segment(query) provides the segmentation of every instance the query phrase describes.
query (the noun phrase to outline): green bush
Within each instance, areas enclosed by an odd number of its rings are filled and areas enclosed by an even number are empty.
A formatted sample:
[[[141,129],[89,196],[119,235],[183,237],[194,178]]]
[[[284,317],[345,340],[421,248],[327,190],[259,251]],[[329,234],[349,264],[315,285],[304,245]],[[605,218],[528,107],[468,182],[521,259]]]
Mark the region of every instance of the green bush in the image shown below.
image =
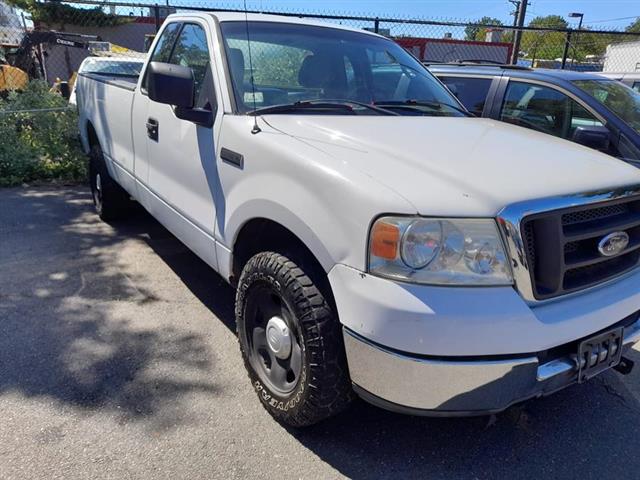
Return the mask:
[[[41,181],[77,182],[86,179],[86,160],[81,150],[77,135],[77,115],[76,110],[27,112],[24,110],[32,110],[64,107],[68,105],[66,100],[58,94],[50,92],[47,83],[40,81],[32,81],[23,92],[10,92],[6,98],[0,101],[0,186],[6,186]],[[23,111],[19,113],[10,112]]]

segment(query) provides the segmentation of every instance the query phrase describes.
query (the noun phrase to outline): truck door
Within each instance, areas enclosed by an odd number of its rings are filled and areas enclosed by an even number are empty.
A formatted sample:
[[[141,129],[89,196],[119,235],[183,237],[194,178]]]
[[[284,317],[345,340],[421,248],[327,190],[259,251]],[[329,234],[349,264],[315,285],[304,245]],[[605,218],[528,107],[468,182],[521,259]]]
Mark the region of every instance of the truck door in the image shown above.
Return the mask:
[[[132,113],[132,128],[135,157],[134,171],[137,179],[144,187],[148,187],[149,159],[147,150],[148,148],[147,143],[148,139],[146,122],[148,118],[149,102],[146,83],[146,73],[143,73],[138,92],[135,96]],[[159,35],[158,40],[153,50],[150,54],[150,62],[168,62],[177,37],[182,26],[182,22],[173,22],[164,26]],[[148,197],[148,192],[142,187],[139,192],[139,197],[145,205]]]
[[[146,138],[146,158],[138,165],[137,176],[141,182],[146,182],[146,206],[161,222],[212,266],[216,269],[214,240],[215,214],[215,195],[220,190],[215,156],[215,139],[220,120],[216,119],[211,129],[176,117],[172,106],[154,102],[146,97],[147,105],[145,117],[136,119],[138,131],[144,130]],[[216,118],[218,102],[213,77],[207,25],[194,18],[180,23],[179,28],[168,32],[167,43],[171,43],[171,36],[176,37],[171,47],[165,47],[162,37],[158,41],[158,60],[191,68],[195,79],[194,106],[212,110]]]

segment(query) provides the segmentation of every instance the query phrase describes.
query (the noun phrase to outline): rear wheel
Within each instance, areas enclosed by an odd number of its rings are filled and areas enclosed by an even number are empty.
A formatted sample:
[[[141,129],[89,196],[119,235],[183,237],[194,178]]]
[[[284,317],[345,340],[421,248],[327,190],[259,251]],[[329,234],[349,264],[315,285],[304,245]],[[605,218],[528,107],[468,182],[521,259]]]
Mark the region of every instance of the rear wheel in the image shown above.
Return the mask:
[[[97,213],[102,220],[107,222],[117,220],[124,217],[127,213],[129,209],[131,201],[129,195],[112,179],[107,170],[102,151],[100,145],[94,144],[91,148],[89,156],[89,177],[93,202]]]
[[[265,252],[256,255],[248,261],[240,277],[236,300],[236,316],[239,340],[244,361],[253,385],[263,405],[274,418],[290,426],[308,426],[346,409],[352,398],[352,390],[347,371],[340,326],[333,310],[309,275],[290,259],[274,252]]]

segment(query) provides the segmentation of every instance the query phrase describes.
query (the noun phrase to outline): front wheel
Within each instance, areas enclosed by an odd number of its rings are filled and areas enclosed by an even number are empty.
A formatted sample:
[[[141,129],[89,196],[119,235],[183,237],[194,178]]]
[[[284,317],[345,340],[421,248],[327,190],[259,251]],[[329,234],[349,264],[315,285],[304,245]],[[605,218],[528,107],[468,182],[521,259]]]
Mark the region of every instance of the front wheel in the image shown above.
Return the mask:
[[[314,424],[345,409],[351,401],[352,391],[348,375],[340,326],[335,314],[318,287],[298,265],[285,256],[272,252],[263,252],[249,259],[240,277],[236,299],[236,318],[241,352],[252,383],[263,405],[274,418],[288,425],[298,427]]]

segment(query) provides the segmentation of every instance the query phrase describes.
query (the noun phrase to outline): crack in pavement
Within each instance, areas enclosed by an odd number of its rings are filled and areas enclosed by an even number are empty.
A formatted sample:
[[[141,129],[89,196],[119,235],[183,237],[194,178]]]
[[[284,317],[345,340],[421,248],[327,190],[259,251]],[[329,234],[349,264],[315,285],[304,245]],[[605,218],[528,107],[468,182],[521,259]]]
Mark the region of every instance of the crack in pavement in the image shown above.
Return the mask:
[[[607,394],[611,395],[619,401],[619,403],[631,411],[635,413],[640,413],[640,408],[635,408],[628,403],[626,396],[616,390],[614,386],[609,384],[604,377],[596,377],[596,379],[601,386],[603,387]]]

